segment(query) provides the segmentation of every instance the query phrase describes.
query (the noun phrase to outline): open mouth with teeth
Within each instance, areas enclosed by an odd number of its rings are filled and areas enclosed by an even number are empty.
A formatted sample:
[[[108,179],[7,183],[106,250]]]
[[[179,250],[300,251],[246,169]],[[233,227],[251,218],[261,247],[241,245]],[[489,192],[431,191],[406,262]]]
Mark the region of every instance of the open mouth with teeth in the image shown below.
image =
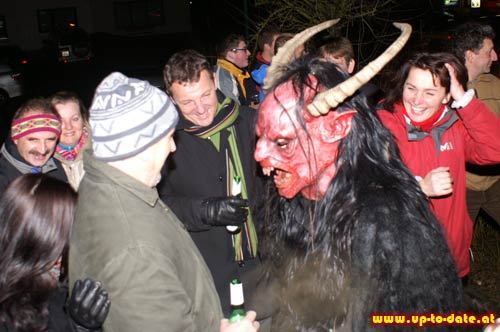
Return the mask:
[[[271,167],[264,167],[263,170],[264,175],[269,176],[273,175],[273,179],[277,188],[279,189],[281,188],[285,188],[289,187],[292,181],[292,174],[282,169]]]

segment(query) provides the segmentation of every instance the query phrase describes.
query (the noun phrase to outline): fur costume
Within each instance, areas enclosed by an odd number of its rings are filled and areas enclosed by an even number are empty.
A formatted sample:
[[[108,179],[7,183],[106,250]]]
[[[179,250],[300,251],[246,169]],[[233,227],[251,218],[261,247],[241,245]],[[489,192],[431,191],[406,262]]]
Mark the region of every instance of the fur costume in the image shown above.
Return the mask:
[[[332,88],[347,78],[332,65],[316,59],[302,59],[291,64],[270,90],[260,108],[257,129],[258,140],[255,156],[267,175],[274,174],[274,185],[270,184],[264,210],[268,237],[262,240],[269,263],[268,275],[277,279],[274,296],[280,310],[273,318],[273,331],[355,331],[380,330],[381,326],[372,325],[370,317],[374,313],[416,314],[421,313],[446,313],[462,309],[462,288],[441,229],[416,181],[399,158],[399,153],[390,133],[381,125],[373,111],[368,108],[364,96],[357,95],[329,112],[326,116],[313,119],[306,109],[315,95],[327,88]],[[398,330],[415,328],[398,325],[384,328]],[[446,330],[445,325],[431,327]]]

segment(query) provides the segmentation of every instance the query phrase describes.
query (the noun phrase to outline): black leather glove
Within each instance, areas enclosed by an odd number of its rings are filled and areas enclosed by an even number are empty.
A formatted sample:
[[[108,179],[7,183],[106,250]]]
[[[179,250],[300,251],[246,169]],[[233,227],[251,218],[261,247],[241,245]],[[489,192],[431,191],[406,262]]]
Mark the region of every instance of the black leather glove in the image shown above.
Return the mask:
[[[204,223],[216,226],[237,225],[242,224],[247,220],[248,212],[248,200],[242,198],[238,196],[232,196],[228,197],[222,197],[208,198],[201,201],[201,218]]]
[[[102,287],[100,283],[88,278],[83,281],[79,280],[75,282],[70,300],[68,306],[68,311],[77,331],[79,332],[96,331],[101,331],[101,328],[109,312],[110,304],[107,291]]]

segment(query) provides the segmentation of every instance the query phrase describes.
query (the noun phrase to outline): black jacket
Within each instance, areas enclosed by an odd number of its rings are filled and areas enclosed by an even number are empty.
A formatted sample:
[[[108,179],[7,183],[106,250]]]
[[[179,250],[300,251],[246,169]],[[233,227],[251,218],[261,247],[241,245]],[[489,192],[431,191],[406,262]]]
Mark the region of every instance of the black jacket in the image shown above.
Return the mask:
[[[18,169],[2,154],[0,154],[0,194],[4,192],[6,188],[10,183],[18,177],[24,174]],[[46,174],[50,176],[65,182],[68,182],[67,177],[61,164],[61,163],[54,158],[51,157],[57,167],[54,169],[47,172]],[[20,162],[29,165],[21,156],[18,151],[12,140],[6,139],[5,143],[5,147],[8,153],[14,158]]]
[[[224,226],[210,226],[203,223],[197,215],[200,206],[200,200],[204,198],[227,196],[225,153],[218,152],[212,143],[207,139],[203,139],[181,130],[192,124],[181,116],[174,138],[178,149],[169,158],[162,171],[162,181],[158,186],[161,199],[168,205],[185,225],[211,271],[221,302],[224,314],[228,315],[230,306],[229,297],[229,281],[236,277],[240,277],[240,272],[254,269],[254,266],[259,265],[258,259],[244,262],[244,267],[240,268],[234,260],[234,253],[231,237]],[[239,115],[234,124],[237,135],[237,143],[248,189],[248,196],[251,202],[261,189],[261,178],[257,176],[256,163],[253,157],[255,142],[254,125],[257,112],[251,109],[241,106]],[[245,286],[245,296],[249,295]],[[257,228],[258,221],[254,219]]]

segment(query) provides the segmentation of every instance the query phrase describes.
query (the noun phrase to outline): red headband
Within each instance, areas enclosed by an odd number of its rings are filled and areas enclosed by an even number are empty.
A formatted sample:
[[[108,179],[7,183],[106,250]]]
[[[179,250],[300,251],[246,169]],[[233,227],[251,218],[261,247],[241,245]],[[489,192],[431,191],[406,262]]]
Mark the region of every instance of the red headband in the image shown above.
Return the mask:
[[[11,136],[12,140],[16,140],[32,133],[44,131],[49,131],[55,133],[58,137],[61,132],[61,125],[60,121],[58,117],[52,114],[37,114],[17,119],[12,122],[11,129]]]

